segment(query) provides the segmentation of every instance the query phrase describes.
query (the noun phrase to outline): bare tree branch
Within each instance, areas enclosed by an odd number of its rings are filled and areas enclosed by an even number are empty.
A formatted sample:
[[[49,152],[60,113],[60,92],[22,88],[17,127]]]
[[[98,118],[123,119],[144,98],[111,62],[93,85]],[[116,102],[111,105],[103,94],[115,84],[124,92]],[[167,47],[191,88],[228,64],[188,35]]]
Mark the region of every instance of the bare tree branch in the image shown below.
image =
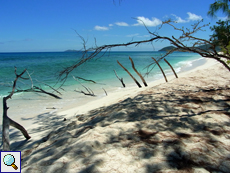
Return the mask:
[[[143,23],[148,33],[153,37],[145,40],[135,41],[131,41],[126,43],[116,44],[111,44],[93,47],[87,49],[84,41],[83,42],[82,58],[76,63],[66,68],[59,73],[59,81],[65,82],[69,74],[76,68],[85,63],[91,59],[96,58],[103,56],[99,53],[105,53],[113,48],[119,47],[136,46],[147,43],[151,43],[159,41],[169,41],[172,46],[176,48],[171,50],[157,59],[158,62],[163,59],[170,54],[176,51],[191,52],[199,54],[203,57],[217,60],[218,62],[222,64],[230,71],[230,67],[226,64],[226,60],[230,60],[229,54],[222,54],[216,51],[217,46],[211,41],[213,40],[208,40],[200,38],[194,36],[194,34],[200,31],[204,31],[205,26],[206,27],[210,25],[208,24],[201,25],[202,20],[195,23],[189,28],[178,28],[174,25],[175,21],[169,20],[163,22],[159,29],[161,29],[164,25],[168,25],[174,29],[182,34],[177,38],[173,36],[169,37],[165,36],[161,36],[155,32],[151,32],[144,23]],[[154,68],[149,68],[153,66],[155,67],[155,62],[145,67],[151,70],[146,73],[148,73]],[[209,49],[204,49],[196,46],[199,45],[205,45],[209,46]],[[192,46],[188,46],[184,43],[189,41],[192,42]],[[80,38],[84,40],[84,38],[80,36]]]
[[[108,95],[105,89],[103,88],[102,88],[104,91],[107,97],[107,95]]]
[[[76,79],[73,75],[74,80],[78,81],[78,82],[82,85],[80,86],[83,86],[88,93],[85,92],[81,90],[82,91],[74,90],[77,92],[85,94],[83,95],[96,96],[93,91],[89,88],[88,88],[85,86],[80,82],[79,81],[80,80]]]
[[[115,70],[114,71],[114,72],[117,78],[119,79],[125,89],[125,85],[123,81],[123,78],[119,78]]]
[[[38,82],[43,84],[47,86],[53,90],[54,91],[61,95],[62,95],[60,92],[51,86],[43,82],[39,81],[36,79]]]
[[[117,60],[117,62],[129,75],[135,82],[140,89],[142,87],[139,83],[132,75],[121,63]]]
[[[85,80],[83,81],[87,81],[91,82],[96,83],[95,81],[82,78],[83,77],[77,77],[79,76],[75,77],[75,78]]]
[[[26,138],[27,139],[31,138],[30,137],[24,127],[10,119],[7,114],[7,110],[10,108],[7,105],[7,100],[11,98],[13,95],[15,91],[17,80],[20,78],[22,78],[22,75],[26,72],[26,68],[21,74],[18,75],[17,73],[17,69],[15,66],[15,73],[16,77],[14,81],[12,90],[10,94],[8,96],[4,97],[3,98],[3,115],[2,132],[2,137],[3,151],[10,151],[10,146],[9,131],[9,127],[10,125],[13,126],[21,131]]]
[[[61,98],[54,94],[43,90],[41,87],[37,87],[33,85],[33,81],[30,74],[29,73],[26,69],[21,73],[19,74],[17,74],[17,69],[15,66],[15,81],[14,79],[12,90],[8,96],[4,97],[3,98],[3,115],[2,132],[3,130],[2,137],[3,151],[10,151],[10,147],[9,130],[9,126],[12,126],[20,130],[26,139],[30,139],[31,138],[25,128],[21,125],[14,121],[8,117],[7,112],[9,108],[7,105],[7,100],[11,98],[15,92],[37,92],[46,94],[56,98],[61,99]],[[16,84],[20,78],[21,79],[27,80],[30,79],[31,83],[31,88],[22,90],[18,90],[16,87]],[[29,77],[29,78],[22,77],[22,76],[26,71]],[[51,87],[53,90],[57,92],[58,91]],[[50,85],[45,84],[48,86]]]
[[[164,58],[164,61],[169,65],[173,72],[176,78],[178,78],[178,77],[174,69],[168,61]]]
[[[164,77],[166,82],[168,82],[165,74],[163,70],[157,61],[157,60],[152,57],[152,58],[158,66],[160,69]]]
[[[20,77],[20,78],[25,79],[30,79],[31,83],[31,88],[27,89],[17,89],[15,86],[15,90],[17,91],[13,91],[16,93],[23,92],[34,92],[46,94],[51,96],[57,99],[61,99],[62,98],[52,93],[46,91],[41,88],[41,85],[40,87],[34,86],[33,81],[31,77],[31,75],[26,69],[27,75],[30,77],[28,78],[24,78]],[[51,86],[43,82],[39,81],[36,79],[39,83],[42,83],[50,88],[54,91],[61,95],[62,95],[59,91],[55,89]]]
[[[143,83],[145,86],[146,88],[148,86],[145,80],[141,74],[136,70],[134,63],[131,57],[129,57],[129,59],[131,62],[133,70],[136,72],[141,79]]]

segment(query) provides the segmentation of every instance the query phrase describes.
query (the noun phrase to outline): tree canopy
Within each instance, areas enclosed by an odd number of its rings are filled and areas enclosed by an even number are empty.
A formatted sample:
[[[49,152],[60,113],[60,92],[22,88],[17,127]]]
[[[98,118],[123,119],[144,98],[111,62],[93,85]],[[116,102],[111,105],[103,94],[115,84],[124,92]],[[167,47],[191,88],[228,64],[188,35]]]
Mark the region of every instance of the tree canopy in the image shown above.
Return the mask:
[[[217,1],[212,4],[210,4],[209,8],[208,15],[212,17],[217,17],[216,14],[218,11],[222,11],[227,17],[228,19],[230,16],[230,10],[229,8],[230,0],[219,0]]]
[[[229,7],[230,3],[230,0],[219,0],[212,4],[210,4],[209,10],[207,14],[212,17],[216,17],[216,13],[219,11],[222,11],[226,16],[227,17],[226,20],[220,20],[217,22],[215,23],[218,24],[211,27],[210,28],[213,32],[213,33],[210,37],[214,44],[219,45],[224,53],[230,52],[229,51],[229,47],[230,39],[229,41],[230,33],[230,28],[229,24],[230,20],[230,11]]]
[[[211,38],[215,44],[222,46],[227,46],[229,44],[230,38],[229,39],[230,35],[230,27],[229,23],[230,21],[228,20],[224,21],[218,20],[220,21],[216,22],[218,24],[211,27],[209,28],[213,31],[213,35],[211,35]]]

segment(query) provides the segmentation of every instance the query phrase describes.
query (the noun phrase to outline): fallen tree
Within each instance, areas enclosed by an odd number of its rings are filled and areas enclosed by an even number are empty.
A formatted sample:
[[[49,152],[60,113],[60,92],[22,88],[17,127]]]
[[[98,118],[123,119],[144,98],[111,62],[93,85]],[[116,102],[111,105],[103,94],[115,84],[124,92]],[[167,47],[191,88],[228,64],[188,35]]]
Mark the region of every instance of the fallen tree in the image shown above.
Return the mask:
[[[17,79],[22,78],[22,75],[26,72],[26,68],[21,74],[18,75],[16,72],[17,69],[15,67],[15,73],[16,77],[14,81],[12,90],[10,94],[8,96],[4,97],[3,98],[3,115],[2,132],[2,137],[3,151],[10,151],[10,147],[9,130],[9,126],[12,126],[16,128],[21,131],[24,136],[26,139],[30,139],[31,138],[28,133],[25,129],[25,128],[8,117],[7,112],[7,111],[9,108],[7,105],[7,100],[11,98],[13,95],[16,88]]]
[[[158,62],[162,60],[167,56],[172,53],[176,51],[191,52],[196,53],[200,55],[205,58],[214,59],[220,63],[226,68],[230,71],[230,68],[227,63],[227,60],[230,60],[230,55],[228,51],[225,55],[217,51],[218,45],[210,39],[209,40],[201,38],[194,36],[195,33],[202,31],[206,27],[210,25],[208,24],[200,25],[204,20],[199,21],[191,26],[191,28],[178,28],[174,26],[175,21],[168,20],[163,22],[159,29],[159,30],[165,25],[169,25],[173,29],[181,33],[179,37],[170,36],[172,37],[162,36],[155,32],[151,32],[145,25],[145,27],[151,38],[146,40],[137,41],[133,41],[125,43],[117,44],[111,44],[86,48],[86,42],[83,37],[79,36],[83,40],[83,44],[82,57],[74,64],[66,68],[59,73],[59,80],[63,82],[67,79],[68,75],[76,68],[90,60],[96,57],[99,58],[112,49],[118,47],[137,46],[141,44],[149,43],[153,44],[153,42],[162,41],[168,41],[174,48],[170,50],[160,57],[156,58]],[[147,73],[151,72],[151,70],[155,67],[156,63],[154,62],[147,66],[148,71]],[[190,46],[185,45],[190,41]],[[201,45],[205,45],[202,48]],[[223,49],[227,49],[226,47]]]
[[[15,74],[16,76],[14,81],[13,84],[12,90],[8,96],[4,97],[3,98],[3,117],[2,122],[3,120],[2,127],[2,139],[3,151],[10,151],[10,145],[9,130],[9,126],[12,126],[16,128],[21,131],[24,136],[27,140],[31,138],[26,130],[23,126],[18,123],[14,121],[10,118],[8,117],[7,112],[9,108],[7,105],[7,100],[12,98],[13,94],[17,92],[37,92],[49,95],[58,99],[60,99],[61,98],[52,93],[48,92],[44,90],[40,87],[33,86],[32,78],[30,76],[26,69],[21,73],[19,74],[17,74],[17,69],[15,66]],[[20,89],[20,90],[16,88],[16,86],[18,79],[22,79],[27,80],[29,79],[27,78],[22,77],[25,72],[27,72],[29,77],[31,81],[31,88],[29,89],[24,89],[26,90]],[[55,90],[54,88],[53,90]]]

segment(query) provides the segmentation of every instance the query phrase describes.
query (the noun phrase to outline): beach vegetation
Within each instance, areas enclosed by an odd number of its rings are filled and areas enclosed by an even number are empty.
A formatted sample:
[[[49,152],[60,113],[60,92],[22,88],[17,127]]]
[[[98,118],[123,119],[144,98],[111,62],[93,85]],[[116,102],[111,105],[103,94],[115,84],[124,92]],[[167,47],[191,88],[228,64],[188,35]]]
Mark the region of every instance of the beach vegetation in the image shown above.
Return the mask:
[[[226,54],[230,54],[230,41],[227,46],[226,44],[226,46],[222,48],[223,53]],[[228,61],[229,61],[229,60],[228,59]]]
[[[219,45],[222,49],[223,52],[227,51],[227,46],[229,45],[230,39],[230,27],[229,22],[230,22],[229,20],[223,21],[219,20],[219,21],[215,23],[218,24],[211,27],[209,28],[213,31],[213,35],[212,33],[211,38],[214,44]]]
[[[215,3],[210,4],[208,13],[207,13],[210,17],[215,18],[217,18],[216,14],[218,11],[222,11],[227,17],[228,19],[230,16],[230,12],[229,5],[230,1],[228,0],[219,0],[217,1],[213,2]]]
[[[219,0],[212,4],[210,4],[208,15],[212,17],[213,18],[217,18],[216,13],[219,11],[221,11],[227,16],[223,19],[225,20],[220,20],[215,23],[217,24],[209,28],[213,31],[213,33],[210,37],[210,38],[213,42],[213,44],[219,45],[221,49],[221,53],[222,51],[224,55],[229,56],[230,44],[230,24],[229,26],[230,18],[230,8],[229,10],[230,1],[228,0]],[[230,60],[226,60],[227,64],[229,64]]]

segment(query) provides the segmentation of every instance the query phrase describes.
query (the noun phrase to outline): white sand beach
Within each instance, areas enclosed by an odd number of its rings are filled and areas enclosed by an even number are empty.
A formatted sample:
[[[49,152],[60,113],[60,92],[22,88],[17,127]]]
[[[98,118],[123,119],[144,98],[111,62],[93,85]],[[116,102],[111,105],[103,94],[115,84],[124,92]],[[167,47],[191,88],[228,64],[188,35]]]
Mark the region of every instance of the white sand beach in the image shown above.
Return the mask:
[[[173,76],[168,77],[169,82],[166,83],[163,79],[156,82],[149,83],[149,86],[141,88],[135,87],[125,88],[112,92],[101,98],[93,98],[91,102],[78,106],[71,103],[68,107],[61,109],[47,109],[47,111],[36,116],[27,117],[23,119],[17,117],[17,121],[23,125],[28,131],[32,138],[26,141],[20,133],[14,129],[10,131],[11,143],[11,149],[18,151],[22,151],[22,172],[66,173],[87,172],[104,172],[108,173],[117,172],[127,173],[168,172],[229,172],[230,168],[230,80],[229,71],[213,60],[208,60],[207,63],[192,70],[178,74],[178,79]]]

